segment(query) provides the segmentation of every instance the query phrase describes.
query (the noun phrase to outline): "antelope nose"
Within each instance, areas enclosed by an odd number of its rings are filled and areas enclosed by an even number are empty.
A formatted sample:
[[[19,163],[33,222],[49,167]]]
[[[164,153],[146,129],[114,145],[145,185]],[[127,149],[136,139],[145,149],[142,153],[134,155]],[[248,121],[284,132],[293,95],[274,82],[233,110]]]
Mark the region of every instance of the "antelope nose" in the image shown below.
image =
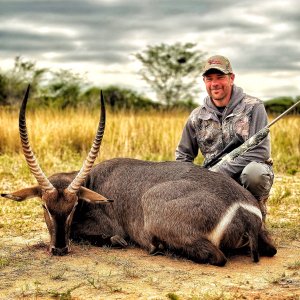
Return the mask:
[[[68,247],[63,247],[65,248],[52,248],[51,251],[53,255],[58,256],[63,256],[67,254],[68,254],[69,250]]]

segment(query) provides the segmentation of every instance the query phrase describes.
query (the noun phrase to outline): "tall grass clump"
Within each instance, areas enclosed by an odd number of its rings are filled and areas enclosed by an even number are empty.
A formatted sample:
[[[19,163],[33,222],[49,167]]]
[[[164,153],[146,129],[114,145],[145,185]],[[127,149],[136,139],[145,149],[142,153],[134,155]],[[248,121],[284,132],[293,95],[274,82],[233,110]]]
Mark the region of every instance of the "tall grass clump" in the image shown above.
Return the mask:
[[[271,128],[271,137],[272,153],[272,157],[274,161],[274,167],[275,171],[283,173],[287,173],[293,175],[300,171],[300,136],[299,132],[300,128],[300,115],[295,115],[293,116],[287,116],[275,124]]]
[[[189,113],[172,111],[168,112],[159,112],[155,111],[145,112],[132,112],[124,111],[114,112],[108,111],[105,133],[98,161],[116,157],[129,157],[133,158],[159,161],[168,160],[174,160],[174,153],[181,136],[182,130]],[[80,167],[90,148],[95,134],[99,118],[99,112],[95,111],[68,109],[63,111],[52,109],[41,109],[27,112],[27,123],[31,145],[40,163],[51,169],[63,162],[69,162],[75,167]],[[274,168],[276,172],[295,174],[299,170],[300,160],[300,137],[299,133],[300,123],[300,116],[287,116],[271,127],[272,155],[274,162]],[[18,111],[0,109],[0,155],[6,155],[13,156],[22,152],[19,139],[18,128]],[[200,164],[203,159],[200,155],[195,162]]]
[[[182,131],[186,117],[184,113],[148,112],[128,112],[122,111],[113,113],[108,111],[105,132],[98,161],[116,157],[128,157],[151,160],[174,160],[174,153]],[[82,163],[80,159],[85,158],[90,148],[95,135],[99,118],[99,112],[95,111],[90,112],[86,110],[65,110],[63,111],[46,109],[48,110],[38,110],[32,111],[28,110],[27,115],[27,127],[32,148],[36,155],[39,161],[47,165],[52,166],[58,161],[79,160],[78,167]],[[18,130],[18,111],[5,111],[1,110],[0,115],[1,120],[0,127],[0,155],[5,155],[13,156],[22,152]]]

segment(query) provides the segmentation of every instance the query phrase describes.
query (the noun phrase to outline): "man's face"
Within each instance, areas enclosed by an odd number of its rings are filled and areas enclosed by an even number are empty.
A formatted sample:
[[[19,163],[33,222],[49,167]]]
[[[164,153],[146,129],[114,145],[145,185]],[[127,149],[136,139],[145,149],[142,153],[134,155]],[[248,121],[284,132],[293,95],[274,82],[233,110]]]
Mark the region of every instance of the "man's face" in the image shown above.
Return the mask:
[[[209,95],[217,107],[218,106],[226,106],[230,100],[232,88],[235,76],[232,72],[232,74],[225,74],[220,71],[217,70],[213,70],[205,74],[203,79],[206,86],[206,89]]]

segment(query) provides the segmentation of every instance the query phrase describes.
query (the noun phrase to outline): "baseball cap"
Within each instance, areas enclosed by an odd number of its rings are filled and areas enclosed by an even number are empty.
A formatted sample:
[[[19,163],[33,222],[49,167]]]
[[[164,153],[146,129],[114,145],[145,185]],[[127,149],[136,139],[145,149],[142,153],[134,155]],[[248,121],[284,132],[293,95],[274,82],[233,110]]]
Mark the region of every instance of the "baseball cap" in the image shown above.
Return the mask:
[[[226,57],[220,55],[216,55],[211,57],[206,61],[202,75],[205,75],[206,72],[212,69],[215,69],[220,71],[224,73],[224,74],[228,74],[232,73],[232,68],[230,62]]]

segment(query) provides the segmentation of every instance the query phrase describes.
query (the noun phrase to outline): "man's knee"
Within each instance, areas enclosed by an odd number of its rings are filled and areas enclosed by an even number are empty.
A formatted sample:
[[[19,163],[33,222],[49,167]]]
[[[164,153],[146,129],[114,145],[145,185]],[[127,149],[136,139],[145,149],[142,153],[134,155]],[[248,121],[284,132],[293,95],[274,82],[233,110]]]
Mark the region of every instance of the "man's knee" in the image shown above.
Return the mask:
[[[240,176],[240,180],[242,185],[252,193],[259,201],[267,199],[274,180],[274,174],[271,166],[265,163],[251,162],[244,168]]]

